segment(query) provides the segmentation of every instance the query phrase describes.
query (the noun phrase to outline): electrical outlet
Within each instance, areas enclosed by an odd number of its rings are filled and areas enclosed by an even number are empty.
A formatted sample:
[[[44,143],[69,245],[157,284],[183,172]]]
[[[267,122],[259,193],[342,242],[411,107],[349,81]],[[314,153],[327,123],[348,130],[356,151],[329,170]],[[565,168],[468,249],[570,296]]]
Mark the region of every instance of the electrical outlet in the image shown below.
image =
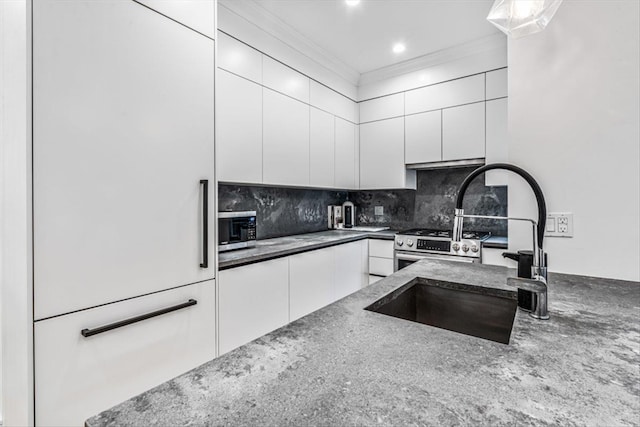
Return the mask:
[[[565,213],[547,213],[547,220],[545,230],[545,236],[552,237],[573,237],[573,213],[563,212]]]
[[[384,215],[384,210],[383,206],[375,206],[374,208],[374,212],[375,216],[380,216]]]

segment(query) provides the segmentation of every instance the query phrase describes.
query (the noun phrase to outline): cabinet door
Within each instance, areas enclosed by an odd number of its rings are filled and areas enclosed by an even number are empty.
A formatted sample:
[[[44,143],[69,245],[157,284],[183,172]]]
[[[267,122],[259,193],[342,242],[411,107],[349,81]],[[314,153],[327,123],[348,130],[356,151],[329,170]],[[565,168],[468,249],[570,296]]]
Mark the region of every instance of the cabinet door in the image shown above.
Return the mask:
[[[135,0],[145,5],[203,34],[212,39],[216,37],[215,12],[216,0]]]
[[[335,117],[335,187],[347,189],[357,189],[357,160],[356,129],[354,124],[340,118]]]
[[[508,162],[508,143],[507,128],[508,102],[507,97],[486,102],[486,163]],[[494,170],[485,172],[485,185],[507,185],[508,172],[499,170]]]
[[[290,321],[293,321],[321,308],[334,301],[334,247],[316,250],[292,256],[289,259]]]
[[[368,189],[404,188],[407,184],[404,156],[404,116],[360,125],[360,188]]]
[[[359,106],[360,123],[362,123],[390,118],[401,116],[405,115],[404,106],[404,93],[399,93],[361,102]]]
[[[486,73],[486,98],[487,100],[505,97],[508,95],[508,75],[507,68],[501,69]]]
[[[334,116],[330,114],[313,107],[311,107],[310,112],[310,185],[322,187],[334,187],[335,155],[335,131]]]
[[[263,173],[264,183],[271,184],[296,185],[309,185],[309,106],[303,103],[263,87]]]
[[[162,292],[36,322],[34,326],[35,374],[35,417],[39,426],[82,426],[87,418],[179,375],[215,357],[215,285],[213,280]],[[122,320],[185,303],[192,298],[197,304],[88,337],[81,336],[81,331],[107,325]]]
[[[359,290],[368,284],[368,272],[363,264],[363,258],[362,254],[367,243],[365,240],[343,244],[334,247],[335,267],[334,293],[333,300],[338,300]]]
[[[219,353],[223,354],[250,341],[287,324],[289,319],[289,302],[288,257],[225,270],[219,272]]]
[[[222,70],[218,70],[217,93],[217,144],[216,148],[218,171],[218,180],[223,181],[250,183],[262,183],[262,86]]]
[[[217,51],[218,67],[237,75],[248,79],[257,83],[262,84],[262,54],[258,51],[243,43],[219,31],[217,42]],[[221,82],[218,82],[218,89],[222,88]]]
[[[70,0],[66,1],[38,1],[33,4],[33,149],[35,318],[39,319],[212,278],[216,269],[210,256],[209,268],[201,268],[203,239],[202,179],[209,179],[209,202],[214,205],[214,41],[207,37],[135,2]],[[215,209],[209,207],[209,224],[213,223]],[[213,237],[211,233],[208,253],[213,254]]]
[[[443,83],[435,84],[406,92],[405,97],[405,114],[410,114],[477,102],[485,100],[485,76],[483,72],[482,74],[462,78]]]
[[[485,103],[482,102],[463,106],[451,108],[443,110],[443,160],[455,160],[481,158],[485,157]]]
[[[405,119],[405,163],[409,164],[414,163],[422,163],[438,161],[442,160],[442,129],[441,125],[442,119],[441,110],[429,112],[406,116]]]
[[[310,87],[310,79],[297,71],[263,54],[263,84],[267,87],[296,99],[305,103],[309,103]]]

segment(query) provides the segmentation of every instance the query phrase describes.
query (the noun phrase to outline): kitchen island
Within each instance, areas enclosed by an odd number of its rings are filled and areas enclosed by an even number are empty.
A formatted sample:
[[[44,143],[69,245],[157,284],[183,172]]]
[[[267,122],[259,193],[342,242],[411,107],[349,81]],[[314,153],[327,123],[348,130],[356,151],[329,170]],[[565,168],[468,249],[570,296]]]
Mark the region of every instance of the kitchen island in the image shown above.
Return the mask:
[[[640,415],[640,283],[550,273],[549,297],[550,321],[535,320],[520,310],[516,315],[509,345],[502,344],[364,310],[369,305],[391,291],[419,277],[468,284],[513,298],[517,295],[506,284],[506,277],[514,272],[503,267],[429,260],[423,260],[347,297],[87,420],[87,427],[137,425],[336,425],[557,425],[637,425]]]

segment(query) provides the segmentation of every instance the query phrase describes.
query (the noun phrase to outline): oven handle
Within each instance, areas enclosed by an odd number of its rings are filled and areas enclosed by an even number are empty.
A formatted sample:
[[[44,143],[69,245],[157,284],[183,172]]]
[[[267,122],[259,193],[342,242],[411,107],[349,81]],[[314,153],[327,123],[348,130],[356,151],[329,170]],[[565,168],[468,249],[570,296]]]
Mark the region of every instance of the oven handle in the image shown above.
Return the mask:
[[[427,255],[415,255],[406,253],[402,253],[396,252],[395,256],[399,259],[411,261],[419,261],[423,259],[434,259],[438,257],[430,257]]]

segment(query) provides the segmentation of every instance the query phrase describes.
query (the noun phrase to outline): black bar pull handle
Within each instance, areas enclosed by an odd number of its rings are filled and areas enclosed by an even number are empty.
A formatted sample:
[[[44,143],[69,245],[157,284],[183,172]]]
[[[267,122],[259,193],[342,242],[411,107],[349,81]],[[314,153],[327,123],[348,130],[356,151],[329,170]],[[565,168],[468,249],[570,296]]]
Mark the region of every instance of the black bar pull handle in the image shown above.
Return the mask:
[[[199,264],[201,268],[208,268],[208,180],[204,179],[199,181],[202,186],[203,184],[203,230],[202,245],[203,243],[202,252],[203,262]]]
[[[135,323],[155,317],[191,306],[196,305],[198,300],[190,299],[187,302],[148,313],[106,325],[91,329],[81,329],[81,336],[88,337],[95,335],[115,329]]]

